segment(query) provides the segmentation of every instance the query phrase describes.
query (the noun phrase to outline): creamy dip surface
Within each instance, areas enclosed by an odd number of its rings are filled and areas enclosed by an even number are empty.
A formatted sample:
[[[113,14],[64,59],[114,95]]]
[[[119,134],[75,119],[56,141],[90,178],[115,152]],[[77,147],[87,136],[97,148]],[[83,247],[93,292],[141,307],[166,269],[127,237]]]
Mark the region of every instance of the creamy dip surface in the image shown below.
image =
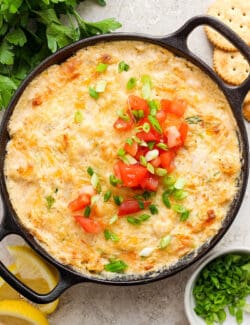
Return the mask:
[[[139,275],[169,267],[185,255],[195,250],[208,241],[218,232],[233,200],[238,191],[237,182],[241,169],[241,155],[237,137],[237,127],[225,97],[214,82],[198,68],[186,60],[157,45],[135,41],[113,41],[87,47],[79,51],[65,62],[59,65],[54,65],[43,72],[28,85],[15,108],[8,126],[10,136],[5,162],[5,171],[7,187],[11,202],[21,222],[48,253],[60,262],[71,267],[81,273],[104,277],[115,275],[104,268],[111,261],[122,261],[128,266],[122,271],[126,274]],[[188,102],[184,117],[189,127],[184,146],[179,149],[175,159],[175,169],[170,173],[180,184],[186,196],[180,201],[169,195],[171,208],[167,208],[162,199],[162,194],[166,189],[162,177],[156,194],[151,195],[150,202],[157,207],[158,213],[152,214],[148,207],[130,216],[137,217],[146,213],[151,217],[139,224],[128,223],[127,216],[117,218],[118,205],[113,200],[113,195],[125,198],[140,194],[144,190],[111,186],[109,178],[118,159],[117,153],[129,137],[135,134],[134,129],[123,132],[117,130],[113,126],[118,117],[117,112],[127,107],[128,96],[132,94],[142,97],[142,82],[140,78],[144,75],[150,76],[152,87],[150,97],[155,100],[180,98]],[[98,176],[102,191],[92,199],[90,218],[99,222],[103,230],[97,234],[87,233],[75,220],[68,206],[70,202],[77,198],[81,189],[91,183],[91,178],[87,170],[90,165]],[[184,222],[173,208],[176,204],[183,206],[189,211],[189,215]],[[98,100],[89,95],[89,87],[96,89],[97,85],[104,85],[104,91],[100,92]],[[128,71],[118,72],[118,65],[122,61],[129,65]],[[137,82],[132,89],[126,89],[129,78],[136,78]],[[105,229],[116,235],[115,240],[104,237]],[[96,72],[99,62],[107,64],[105,71]],[[112,193],[111,199],[104,203],[104,195],[109,189]],[[76,214],[84,215],[82,211]]]

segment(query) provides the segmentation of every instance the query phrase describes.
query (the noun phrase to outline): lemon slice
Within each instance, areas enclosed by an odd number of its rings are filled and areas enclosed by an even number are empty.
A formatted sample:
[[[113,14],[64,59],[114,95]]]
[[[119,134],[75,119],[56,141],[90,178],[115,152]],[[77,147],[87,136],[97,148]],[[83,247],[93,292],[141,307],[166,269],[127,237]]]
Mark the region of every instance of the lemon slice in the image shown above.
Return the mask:
[[[58,277],[56,271],[36,254],[32,249],[26,246],[8,246],[7,248],[12,257],[14,258],[16,267],[16,275],[22,282],[35,291],[42,294],[48,293],[50,291],[56,286],[58,281]],[[48,304],[35,304],[43,313],[50,314],[54,312],[57,307],[59,301],[58,299]],[[0,287],[0,296],[2,291]],[[8,297],[5,295],[6,298],[10,298]]]
[[[3,278],[0,277],[0,300],[7,299],[20,299],[20,296],[17,291],[10,286],[5,282]],[[8,266],[9,271],[15,275],[17,275],[17,268],[15,264],[11,264],[13,265]]]
[[[8,325],[12,324],[19,325],[49,325],[48,321],[43,314],[43,313],[25,301],[11,300],[2,300],[0,303],[0,325]]]

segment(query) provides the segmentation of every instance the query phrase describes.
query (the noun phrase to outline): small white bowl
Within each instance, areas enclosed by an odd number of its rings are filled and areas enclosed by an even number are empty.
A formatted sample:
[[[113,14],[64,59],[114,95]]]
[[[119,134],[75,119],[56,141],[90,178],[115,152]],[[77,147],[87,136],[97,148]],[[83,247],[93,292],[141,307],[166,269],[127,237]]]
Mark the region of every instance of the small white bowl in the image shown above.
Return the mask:
[[[185,290],[184,299],[185,312],[188,320],[191,325],[206,325],[205,321],[195,313],[194,309],[195,305],[195,302],[193,294],[193,288],[197,278],[202,269],[209,263],[213,260],[220,256],[225,255],[231,253],[236,253],[243,254],[241,253],[250,254],[250,248],[244,247],[237,247],[235,248],[229,248],[212,253],[202,262],[187,282]],[[233,325],[237,324],[235,318],[227,313],[227,320],[222,325]],[[243,321],[242,325],[250,325],[250,315],[245,313],[244,314]]]

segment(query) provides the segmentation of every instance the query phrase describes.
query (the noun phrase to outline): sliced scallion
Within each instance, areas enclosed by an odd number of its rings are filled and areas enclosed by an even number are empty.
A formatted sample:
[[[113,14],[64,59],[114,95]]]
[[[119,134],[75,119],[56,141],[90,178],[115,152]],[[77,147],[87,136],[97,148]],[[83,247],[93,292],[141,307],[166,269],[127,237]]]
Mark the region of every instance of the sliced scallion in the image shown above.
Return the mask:
[[[101,80],[97,82],[96,85],[95,91],[98,93],[101,93],[105,91],[107,83],[105,80]]]
[[[160,125],[158,120],[156,119],[157,118],[151,115],[148,115],[148,119],[150,122],[152,126],[158,133],[162,134],[162,129]]]
[[[142,126],[142,130],[147,133],[150,131],[150,127],[149,123],[145,122]]]
[[[124,200],[122,196],[119,196],[115,195],[114,194],[113,199],[116,205],[120,206],[122,204],[123,200]]]
[[[142,96],[144,99],[149,100],[151,96],[152,82],[150,76],[146,75],[143,75],[141,79],[142,83]]]
[[[89,87],[89,94],[92,98],[97,99],[99,98],[99,94],[93,87]]]
[[[163,176],[167,175],[167,170],[163,168],[156,168],[155,170],[155,174],[162,177]]]
[[[137,79],[133,77],[129,79],[126,86],[127,89],[130,90],[134,88],[136,86],[137,80]]]
[[[94,171],[92,167],[88,167],[87,170],[88,173],[91,177],[94,173]]]
[[[128,266],[124,261],[120,260],[111,260],[109,264],[104,265],[104,269],[107,271],[117,273],[123,273],[128,267]]]
[[[124,71],[128,71],[130,67],[129,66],[128,64],[123,61],[121,61],[120,63],[119,61],[118,68],[118,72],[120,73]]]
[[[104,198],[104,202],[108,202],[111,197],[112,193],[109,189],[106,193],[105,191]]]
[[[151,163],[147,163],[147,166],[146,167],[149,172],[153,174],[155,173],[155,171],[153,165]]]
[[[170,209],[171,208],[171,204],[169,199],[169,195],[167,191],[164,191],[162,195],[162,200],[165,206]]]
[[[159,247],[162,249],[166,248],[170,243],[172,239],[172,236],[170,235],[166,235],[165,237],[161,238],[160,242]]]
[[[96,71],[102,73],[100,72],[105,72],[107,70],[108,66],[108,64],[103,63],[99,63],[96,68]]]
[[[88,217],[87,218],[90,216],[91,210],[90,206],[87,206],[84,210],[84,217]]]
[[[104,230],[104,235],[106,240],[112,240],[113,242],[117,242],[119,241],[119,237],[114,233],[107,229]]]
[[[119,216],[115,215],[112,217],[111,218],[109,221],[110,226],[111,225],[115,223],[118,219],[118,217]]]
[[[113,186],[117,186],[118,184],[122,184],[122,182],[119,178],[115,177],[112,173],[109,178],[110,184]]]
[[[159,211],[157,207],[155,206],[157,205],[152,204],[150,205],[148,206],[150,207],[148,207],[152,215],[153,214],[154,216],[154,214],[158,214]]]
[[[155,150],[148,151],[145,156],[146,160],[149,162],[149,161],[153,160],[159,156],[159,151],[157,149],[153,149]]]

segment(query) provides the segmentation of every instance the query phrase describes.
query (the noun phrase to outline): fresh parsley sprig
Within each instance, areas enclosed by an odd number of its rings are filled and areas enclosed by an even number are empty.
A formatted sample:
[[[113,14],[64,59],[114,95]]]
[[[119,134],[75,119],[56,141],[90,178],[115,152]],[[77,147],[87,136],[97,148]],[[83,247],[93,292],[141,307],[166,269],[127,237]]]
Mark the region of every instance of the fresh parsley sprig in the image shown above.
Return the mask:
[[[122,26],[121,24],[111,17],[98,22],[89,22],[83,19],[77,11],[77,5],[84,0],[43,0],[39,1],[27,0],[2,0],[0,3],[0,109],[6,108],[13,94],[21,82],[33,68],[50,54],[67,45],[82,38],[111,32]],[[103,6],[107,3],[103,0],[95,0],[99,5]],[[65,19],[69,18],[65,25],[61,20],[63,14]]]

